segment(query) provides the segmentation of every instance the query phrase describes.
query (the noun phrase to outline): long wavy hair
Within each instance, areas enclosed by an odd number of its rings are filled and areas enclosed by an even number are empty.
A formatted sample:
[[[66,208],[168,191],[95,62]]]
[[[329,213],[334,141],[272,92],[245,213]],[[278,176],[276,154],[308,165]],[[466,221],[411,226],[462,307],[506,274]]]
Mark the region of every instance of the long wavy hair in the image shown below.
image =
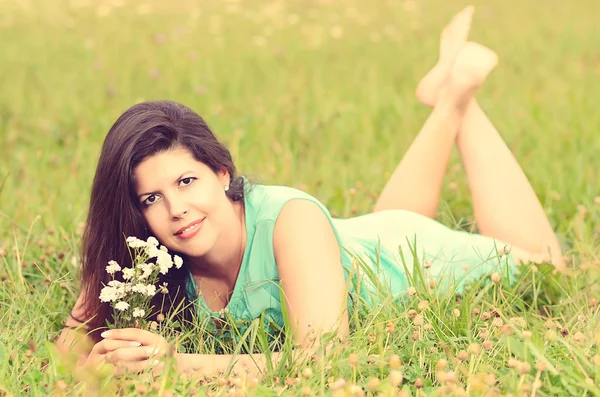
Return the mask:
[[[236,201],[244,199],[244,179],[236,175],[236,169],[229,151],[215,136],[203,119],[186,106],[170,101],[152,101],[134,105],[119,117],[108,133],[103,144],[92,186],[88,216],[83,236],[81,256],[82,262],[81,280],[84,299],[83,306],[83,319],[75,319],[82,322],[87,321],[90,336],[96,342],[100,340],[100,334],[113,319],[111,304],[99,301],[100,290],[111,280],[105,269],[109,260],[115,260],[123,267],[132,267],[132,261],[124,240],[128,235],[146,239],[150,236],[134,188],[133,174],[136,167],[148,157],[175,148],[183,148],[189,150],[197,161],[204,163],[215,172],[226,168],[231,177],[230,188],[226,193],[230,200]],[[185,264],[180,270],[172,268],[162,281],[169,282],[169,299],[160,298],[162,309],[167,312],[176,306],[190,307],[185,291],[185,283],[188,272]]]

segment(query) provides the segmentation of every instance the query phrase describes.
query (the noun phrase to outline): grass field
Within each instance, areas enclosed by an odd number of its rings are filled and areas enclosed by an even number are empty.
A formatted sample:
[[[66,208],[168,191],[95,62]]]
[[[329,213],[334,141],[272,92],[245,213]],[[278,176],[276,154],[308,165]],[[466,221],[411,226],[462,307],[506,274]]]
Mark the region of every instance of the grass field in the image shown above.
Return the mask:
[[[128,107],[142,100],[169,99],[184,103],[202,115],[231,150],[240,172],[264,182],[300,187],[319,198],[339,217],[368,212],[381,188],[430,112],[414,96],[415,85],[437,58],[439,32],[448,19],[467,3],[453,0],[402,0],[178,1],[0,0],[0,329],[0,395],[92,395],[69,364],[58,359],[51,346],[78,294],[77,272],[81,225],[85,221],[91,183],[103,138],[115,119]],[[211,381],[201,388],[195,378],[166,376],[149,388],[136,379],[98,378],[104,394],[137,395],[146,391],[163,395],[202,393],[221,395],[396,395],[401,391],[411,395],[600,395],[599,243],[600,239],[600,111],[600,35],[597,0],[557,1],[477,1],[471,38],[496,50],[501,61],[478,97],[530,178],[562,242],[575,273],[556,279],[540,268],[518,285],[489,284],[458,303],[443,293],[434,296],[425,286],[405,306],[389,305],[352,321],[354,331],[348,345],[320,364],[275,368],[256,385],[239,386],[239,379]],[[457,155],[453,155],[438,219],[453,227],[468,228],[473,222],[467,185]],[[409,312],[426,299],[430,307],[420,317],[428,327],[416,324]]]

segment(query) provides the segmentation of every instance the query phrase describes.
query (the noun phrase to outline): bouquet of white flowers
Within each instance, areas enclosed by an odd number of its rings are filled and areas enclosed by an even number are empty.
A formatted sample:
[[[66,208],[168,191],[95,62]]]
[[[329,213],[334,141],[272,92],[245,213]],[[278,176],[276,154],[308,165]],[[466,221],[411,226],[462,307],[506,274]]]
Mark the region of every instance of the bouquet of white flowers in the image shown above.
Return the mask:
[[[113,277],[102,289],[99,298],[103,302],[109,302],[113,308],[114,314],[113,324],[109,324],[109,328],[119,328],[138,327],[145,328],[146,318],[151,312],[152,308],[150,304],[152,298],[157,292],[168,293],[167,284],[163,283],[157,290],[157,284],[159,273],[165,275],[174,265],[178,270],[183,265],[183,259],[176,255],[172,257],[168,252],[167,248],[159,244],[156,238],[150,236],[146,242],[135,237],[129,237],[125,240],[132,251],[132,268],[123,268],[114,260],[109,261],[105,271]],[[122,272],[122,281],[114,280],[115,276],[118,272]],[[155,258],[154,264],[148,262]]]

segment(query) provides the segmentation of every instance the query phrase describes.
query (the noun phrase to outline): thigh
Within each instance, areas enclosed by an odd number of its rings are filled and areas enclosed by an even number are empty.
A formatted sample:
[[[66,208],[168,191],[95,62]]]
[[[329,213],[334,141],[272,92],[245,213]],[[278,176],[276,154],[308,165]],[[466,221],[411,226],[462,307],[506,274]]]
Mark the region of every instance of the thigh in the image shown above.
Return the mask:
[[[432,238],[427,236],[422,240],[423,248],[422,263],[427,274],[435,279],[442,285],[461,291],[467,283],[496,272],[507,277],[514,277],[517,270],[515,259],[510,251],[510,247],[501,241],[482,235],[448,229],[447,231]]]

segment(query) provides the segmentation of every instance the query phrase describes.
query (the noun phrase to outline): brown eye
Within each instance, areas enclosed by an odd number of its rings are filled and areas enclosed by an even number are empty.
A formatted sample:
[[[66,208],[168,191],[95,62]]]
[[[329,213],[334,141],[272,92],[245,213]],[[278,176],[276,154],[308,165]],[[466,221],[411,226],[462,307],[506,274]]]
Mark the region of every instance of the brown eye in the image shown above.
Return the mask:
[[[158,197],[155,195],[150,195],[143,201],[143,205],[148,206],[154,203],[158,200]]]
[[[192,177],[187,177],[182,179],[181,179],[179,183],[181,187],[182,186],[187,186],[191,184],[196,178]]]

